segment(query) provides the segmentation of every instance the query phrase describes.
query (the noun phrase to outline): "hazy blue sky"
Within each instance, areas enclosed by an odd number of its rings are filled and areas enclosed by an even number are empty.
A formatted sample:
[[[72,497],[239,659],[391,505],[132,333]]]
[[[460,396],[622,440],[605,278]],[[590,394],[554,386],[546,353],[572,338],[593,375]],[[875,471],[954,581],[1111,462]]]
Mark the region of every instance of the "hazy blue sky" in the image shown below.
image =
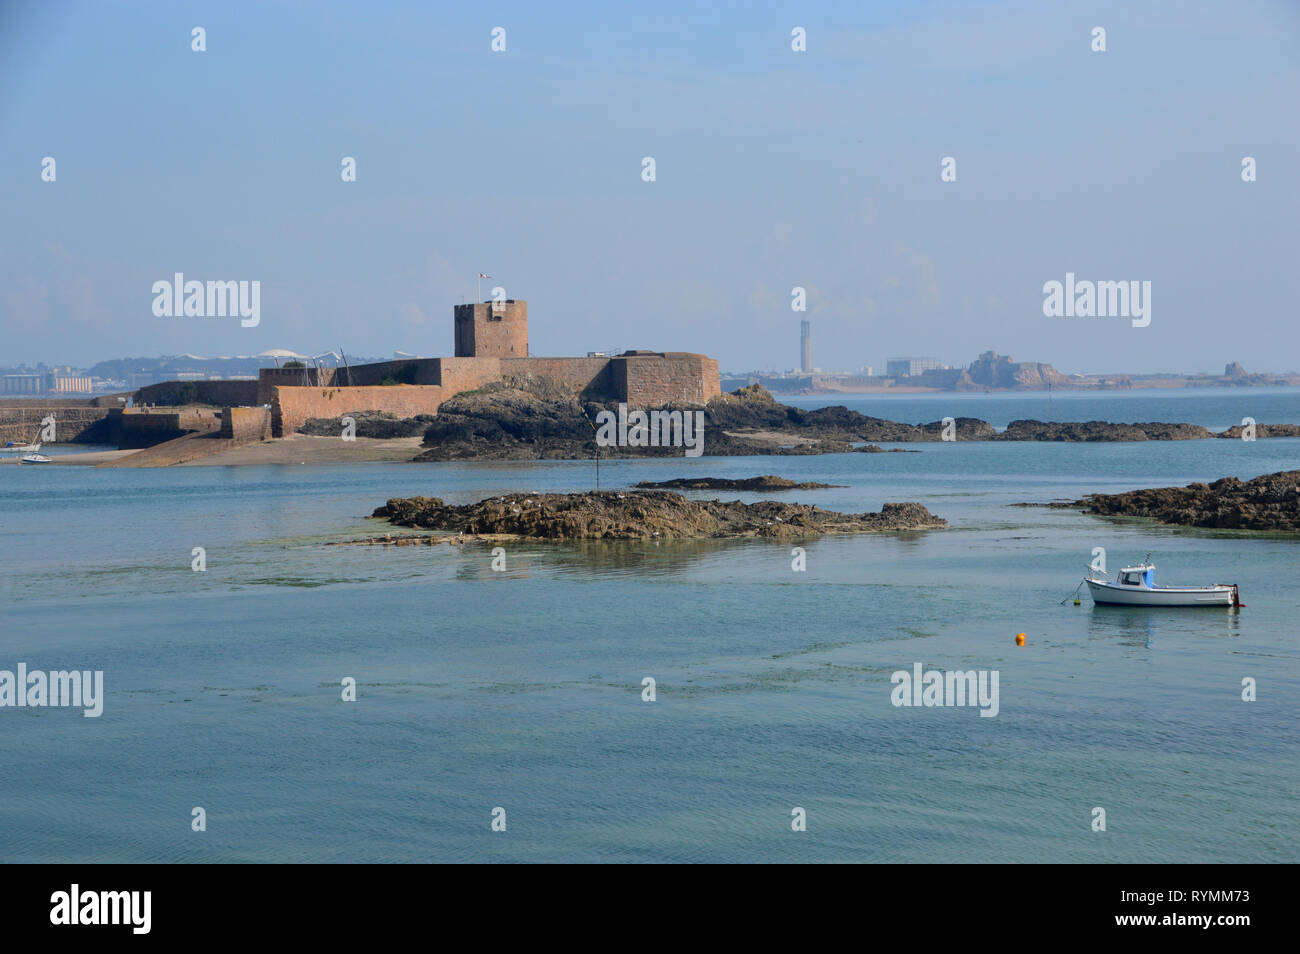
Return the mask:
[[[532,351],[550,356],[627,347],[707,352],[729,370],[794,366],[801,317],[814,322],[814,364],[839,371],[882,365],[889,355],[931,355],[959,364],[990,348],[1072,371],[1217,370],[1234,358],[1251,370],[1299,370],[1300,3],[1277,0],[972,3],[517,3],[4,3],[0,15],[0,362],[88,362],[131,354],[249,354],[265,350],[452,353],[451,305],[472,298],[478,270],[529,302]],[[1152,324],[1139,329],[1122,319],[1044,318],[1042,284],[1070,271],[1083,279],[1152,281]],[[261,326],[243,329],[236,318],[155,318],[151,285],[179,270],[188,278],[262,281]],[[790,289],[809,289],[808,314],[791,312]],[[957,182],[940,182],[941,157],[957,158]],[[1106,27],[1108,52],[1090,51],[1092,27]],[[1258,182],[1241,181],[1242,156],[1257,158]],[[342,157],[357,158],[357,182],[340,181]],[[490,51],[492,27],[505,27],[507,52]],[[641,157],[655,157],[657,182],[641,181]],[[807,53],[790,50],[794,26],[807,29]],[[191,51],[192,27],[206,28],[207,52]],[[57,181],[41,181],[42,157],[56,158]]]

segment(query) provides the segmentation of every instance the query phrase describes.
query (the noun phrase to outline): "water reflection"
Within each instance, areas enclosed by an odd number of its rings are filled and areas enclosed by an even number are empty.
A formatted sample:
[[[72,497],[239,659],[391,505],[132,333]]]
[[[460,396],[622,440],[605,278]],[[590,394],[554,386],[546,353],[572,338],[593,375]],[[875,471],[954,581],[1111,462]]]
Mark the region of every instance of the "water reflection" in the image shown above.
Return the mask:
[[[1126,606],[1094,605],[1088,620],[1089,637],[1100,639],[1113,639],[1117,637],[1127,646],[1154,648],[1157,636],[1184,635],[1197,635],[1211,637],[1236,637],[1240,635],[1239,624],[1240,614],[1227,608],[1206,608],[1200,607],[1170,608]]]
[[[693,539],[656,541],[630,540],[607,541],[595,540],[548,544],[529,543],[516,545],[538,561],[543,561],[557,573],[587,575],[613,571],[635,571],[638,576],[661,577],[675,576],[701,562],[723,554],[764,553],[774,548],[788,554],[792,546],[807,546],[810,540],[780,540],[753,538],[725,539]]]

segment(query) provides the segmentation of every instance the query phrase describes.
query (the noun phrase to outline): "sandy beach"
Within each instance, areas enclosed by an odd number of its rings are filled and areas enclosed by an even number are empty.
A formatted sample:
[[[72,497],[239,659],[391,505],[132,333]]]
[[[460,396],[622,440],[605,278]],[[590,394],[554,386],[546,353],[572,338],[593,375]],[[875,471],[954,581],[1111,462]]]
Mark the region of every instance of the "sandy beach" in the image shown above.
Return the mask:
[[[51,459],[49,464],[24,466],[131,466],[152,467],[177,466],[231,466],[281,464],[319,464],[385,461],[409,461],[418,453],[422,437],[383,439],[358,438],[347,442],[335,437],[317,437],[295,434],[290,437],[237,446],[213,447],[214,452],[195,457],[187,456],[203,450],[203,443],[189,441],[185,443],[184,454],[169,455],[164,444],[152,448],[47,454]],[[17,456],[0,459],[0,463],[19,465]],[[140,454],[138,462],[130,458]]]
[[[351,441],[344,441],[337,437],[317,437],[294,433],[289,437],[235,447],[218,453],[182,463],[180,466],[224,466],[270,464],[318,464],[384,461],[410,461],[419,451],[422,437],[380,439],[358,438]]]
[[[44,466],[67,465],[93,466],[108,462],[115,461],[138,452],[134,450],[111,450],[82,453],[60,453],[52,454],[46,453],[50,458],[50,464],[34,465],[23,465],[28,467]],[[20,465],[18,456],[0,458],[0,464]]]

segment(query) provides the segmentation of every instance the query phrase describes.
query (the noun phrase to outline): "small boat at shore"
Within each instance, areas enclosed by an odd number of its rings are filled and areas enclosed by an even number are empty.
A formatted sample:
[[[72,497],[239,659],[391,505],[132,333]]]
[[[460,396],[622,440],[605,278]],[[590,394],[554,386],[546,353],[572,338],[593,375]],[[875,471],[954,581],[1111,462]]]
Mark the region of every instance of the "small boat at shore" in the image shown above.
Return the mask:
[[[1198,586],[1156,585],[1154,581],[1155,566],[1148,561],[1137,565],[1121,568],[1114,581],[1096,578],[1091,574],[1083,580],[1088,585],[1094,604],[1169,607],[1242,607],[1237,584],[1217,584]]]
[[[23,464],[38,464],[53,463],[50,457],[40,454],[42,445],[38,440],[25,444],[21,444],[11,440],[5,443],[0,449],[6,458],[12,459],[13,455],[18,455],[18,463]]]
[[[16,455],[34,455],[39,454],[42,446],[40,442],[21,444],[14,441],[7,441],[0,450],[4,455],[11,458]]]

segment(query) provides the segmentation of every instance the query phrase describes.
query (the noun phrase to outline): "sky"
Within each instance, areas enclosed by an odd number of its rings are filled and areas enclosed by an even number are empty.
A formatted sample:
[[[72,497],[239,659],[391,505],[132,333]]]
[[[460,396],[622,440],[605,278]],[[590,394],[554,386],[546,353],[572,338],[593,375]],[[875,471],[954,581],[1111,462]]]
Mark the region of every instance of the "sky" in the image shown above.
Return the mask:
[[[452,354],[452,306],[496,286],[528,302],[531,352],[553,356],[640,348],[708,353],[727,372],[797,366],[800,320],[812,321],[813,364],[831,371],[882,370],[889,356],[930,356],[960,366],[989,349],[1071,372],[1219,372],[1233,359],[1250,371],[1299,371],[1300,3],[1292,0],[1068,2],[640,3],[31,2],[0,1],[0,364],[87,364],[122,356],[252,354],[275,348],[372,356]],[[156,316],[153,286],[179,272],[188,280],[260,281],[260,323],[245,328],[237,317]],[[1044,283],[1075,280],[1151,282],[1151,321],[1044,315]],[[356,181],[342,181],[343,157],[356,159]],[[941,181],[943,158],[955,158],[956,181]],[[792,310],[793,288],[806,289],[806,312]],[[1255,159],[1256,181],[1242,181],[1243,157]],[[1094,51],[1094,27],[1105,28],[1106,51]],[[806,51],[792,50],[794,28],[805,30]],[[505,51],[492,50],[494,27],[504,28]],[[204,29],[206,50],[193,51],[193,28]],[[644,158],[654,158],[655,181],[643,179]]]

